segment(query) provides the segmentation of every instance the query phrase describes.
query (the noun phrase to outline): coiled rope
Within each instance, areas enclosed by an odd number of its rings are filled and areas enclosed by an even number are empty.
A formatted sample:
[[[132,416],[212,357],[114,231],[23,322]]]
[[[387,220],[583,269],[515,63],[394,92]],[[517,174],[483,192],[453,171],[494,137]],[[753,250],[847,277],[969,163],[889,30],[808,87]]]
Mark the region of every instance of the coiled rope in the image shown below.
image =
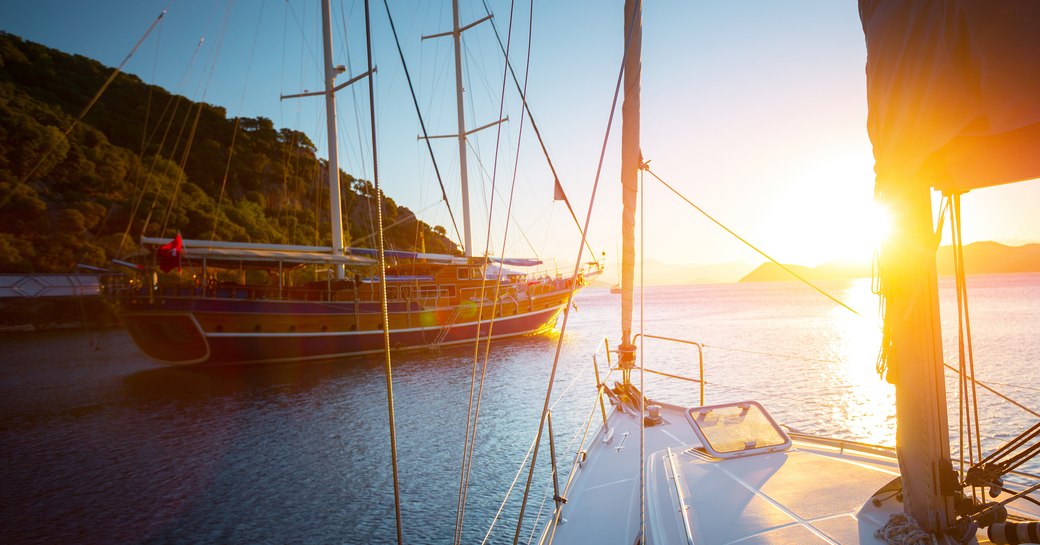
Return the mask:
[[[887,543],[891,545],[936,545],[937,542],[933,536],[921,529],[919,525],[910,517],[902,513],[892,515],[888,522],[881,528],[874,532],[874,537],[878,539],[883,539]]]

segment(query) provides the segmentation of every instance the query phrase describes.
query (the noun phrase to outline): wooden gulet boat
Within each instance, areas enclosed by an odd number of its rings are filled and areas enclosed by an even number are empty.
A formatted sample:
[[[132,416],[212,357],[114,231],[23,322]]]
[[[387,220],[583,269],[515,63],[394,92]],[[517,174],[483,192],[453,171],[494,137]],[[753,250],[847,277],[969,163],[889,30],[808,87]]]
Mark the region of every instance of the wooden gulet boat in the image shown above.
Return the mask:
[[[198,285],[171,285],[131,290],[121,298],[121,313],[132,338],[145,353],[158,361],[173,364],[269,362],[329,358],[382,352],[383,324],[378,275],[356,273],[345,279],[314,280],[297,285],[282,282],[304,267],[342,265],[373,267],[370,257],[349,255],[338,258],[318,248],[308,248],[195,241],[184,241],[184,257],[197,265]],[[582,287],[600,272],[594,264],[576,278],[531,276],[507,267],[538,266],[538,260],[492,260],[407,252],[387,252],[392,257],[407,259],[409,263],[388,266],[386,284],[391,346],[396,349],[431,348],[469,342],[477,338],[502,338],[533,333],[552,327],[565,304],[573,282]],[[214,271],[231,268],[263,271],[271,280],[265,283],[217,282]],[[145,243],[156,244],[162,240],[145,238]]]
[[[578,275],[550,275],[545,271],[521,272],[543,264],[540,260],[473,256],[464,140],[467,133],[463,111],[460,44],[456,34],[456,87],[458,111],[459,143],[464,237],[463,256],[386,250],[385,257],[397,263],[379,271],[377,250],[344,247],[340,196],[335,91],[372,74],[373,70],[337,86],[335,79],[342,71],[332,61],[329,1],[322,1],[325,90],[281,97],[324,96],[329,144],[328,170],[332,247],[322,247],[191,240],[142,238],[142,246],[154,249],[144,275],[131,288],[117,293],[121,316],[133,340],[144,353],[161,363],[177,365],[305,361],[384,352],[384,330],[388,329],[390,349],[422,349],[536,333],[553,327],[574,288],[582,288],[603,272],[600,264],[592,260]],[[166,268],[186,266],[193,272],[191,281],[160,285],[155,268]],[[387,312],[383,318],[384,277]]]

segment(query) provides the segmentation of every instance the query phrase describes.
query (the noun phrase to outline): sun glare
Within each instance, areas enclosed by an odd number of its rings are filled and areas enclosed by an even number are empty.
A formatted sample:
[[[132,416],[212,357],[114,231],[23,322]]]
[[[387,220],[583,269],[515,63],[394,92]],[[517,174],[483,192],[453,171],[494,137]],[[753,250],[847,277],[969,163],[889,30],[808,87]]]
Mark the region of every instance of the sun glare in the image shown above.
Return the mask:
[[[867,224],[872,244],[875,248],[889,236],[893,230],[893,222],[890,211],[883,205],[877,202],[873,202],[868,211],[868,219]]]
[[[878,296],[872,291],[870,279],[856,279],[840,297],[860,312],[861,316],[852,315],[845,310],[835,307],[832,312],[833,322],[838,334],[831,348],[837,358],[842,364],[834,369],[833,381],[844,386],[843,401],[833,407],[833,418],[847,426],[846,431],[856,438],[877,444],[893,444],[895,431],[894,400],[894,388],[878,376],[874,364],[881,338],[880,319],[877,314]]]

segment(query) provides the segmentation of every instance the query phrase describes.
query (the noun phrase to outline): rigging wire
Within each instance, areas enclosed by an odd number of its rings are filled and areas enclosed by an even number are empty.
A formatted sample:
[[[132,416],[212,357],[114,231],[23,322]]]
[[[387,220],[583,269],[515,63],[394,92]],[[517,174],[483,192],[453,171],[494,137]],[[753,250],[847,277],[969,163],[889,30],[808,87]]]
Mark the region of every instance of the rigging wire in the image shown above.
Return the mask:
[[[558,472],[557,470],[553,470],[545,479],[546,486],[544,487],[541,500],[539,504],[539,509],[532,524],[527,543],[531,543],[533,540],[546,505],[547,505],[550,491],[555,492],[554,486],[551,485]],[[597,400],[594,400],[590,410],[589,416],[585,421],[585,425],[578,428],[561,450],[561,452],[569,452],[578,439],[579,435],[581,436],[580,445],[584,446],[591,428],[591,424],[597,407]],[[577,472],[572,471],[568,474],[568,478],[561,490],[567,491]],[[548,542],[551,542],[556,528],[555,526]],[[558,512],[554,508],[554,515]]]
[[[213,54],[205,84],[201,80],[198,85],[202,85],[202,93],[195,109],[195,115],[184,148],[179,165],[183,175],[177,177],[160,231],[160,235],[166,231],[180,188],[187,179],[185,170],[205,103],[204,103],[217,64],[224,40],[234,1],[229,0],[226,6],[223,19],[218,34],[217,44]]]
[[[556,373],[558,369],[561,351],[570,313],[570,307],[576,287],[576,283],[572,283],[564,313],[549,379],[547,385],[543,407],[537,432],[536,445],[529,471],[525,490],[518,517],[516,530],[513,541],[513,545],[517,545],[522,529],[524,512],[527,504],[542,433],[551,396]],[[630,25],[629,35],[626,39],[607,122],[589,201],[582,237],[573,271],[575,277],[580,268],[582,256],[594,205],[600,182],[606,150],[621,89],[625,63],[628,57],[631,34],[634,25]]]
[[[976,453],[979,459],[982,459],[980,432],[979,428],[980,423],[977,391],[974,386],[975,371],[969,309],[968,304],[968,295],[963,248],[962,223],[960,200],[960,194],[953,194],[952,205],[951,227],[955,225],[956,235],[956,241],[954,245],[957,268],[956,274],[959,294],[958,299],[963,299],[963,306],[959,302],[959,321],[962,325],[958,330],[963,332],[958,343],[966,346],[967,365],[971,382],[970,398],[975,424],[976,446]],[[963,314],[960,309],[963,307]],[[959,350],[963,351],[963,347]]]
[[[366,172],[367,168],[363,151],[363,140],[361,123],[360,102],[357,98],[357,90],[355,86],[349,85],[352,98],[352,103],[354,111],[354,123],[357,134],[356,147],[357,160],[360,164],[361,172]],[[374,232],[376,221],[372,210],[371,199],[365,196],[363,203],[368,221],[368,229]],[[346,42],[347,33],[346,10],[340,9],[343,38]],[[346,67],[349,73],[353,73],[353,62],[350,54],[351,47],[344,47],[347,63]],[[351,150],[351,146],[345,146],[348,157]],[[342,110],[337,109],[337,116],[343,116]],[[346,238],[350,239],[349,230],[349,225]],[[345,118],[342,126],[347,126]],[[393,250],[393,244],[391,240],[390,245]],[[348,246],[353,245],[351,240]]]
[[[539,252],[531,242],[522,226],[517,219],[510,215],[507,219],[506,224],[511,220],[513,224],[527,243],[533,254],[537,256]],[[474,152],[474,157],[482,174],[487,177],[492,177],[480,157],[479,150],[467,141],[470,150]],[[500,200],[505,201],[501,194],[493,188],[493,197],[496,197]]]
[[[718,226],[756,252],[806,285],[837,304],[858,316],[863,317],[860,313],[848,305],[825,291],[774,258],[729,228],[702,209],[681,193],[666,182],[650,169],[649,169],[648,162],[644,164],[644,169],[654,178],[688,204]]]
[[[227,161],[222,179],[218,198],[214,213],[213,229],[210,236],[211,241],[215,240],[220,220],[220,212],[232,163],[236,141],[240,128],[241,116],[236,116],[233,128],[231,142],[229,146]],[[239,100],[238,109],[241,113],[249,83],[254,57],[259,36],[264,9],[266,2],[261,2],[255,31],[244,78],[242,93]]]
[[[162,26],[160,26],[156,39],[156,46],[152,63],[151,85],[148,86],[148,90],[144,122],[142,128],[141,143],[138,155],[138,160],[134,162],[133,169],[127,179],[135,187],[141,175],[142,163],[146,155],[148,144],[154,135],[154,131],[149,135],[149,126],[155,87],[154,83],[156,79],[155,72],[159,62],[159,52],[161,48]],[[120,259],[124,257],[123,248],[129,237],[129,232],[132,227],[139,206],[145,195],[144,187],[140,187],[138,193],[133,199],[132,210],[128,217],[126,229],[120,238],[115,253],[115,258]],[[162,115],[156,122],[156,131],[165,115],[166,111],[173,102],[169,99]],[[146,187],[149,179],[145,177],[145,183]],[[95,236],[101,232],[100,227]],[[152,165],[153,169],[155,164],[153,159]],[[150,168],[148,174],[152,173]]]
[[[392,371],[392,362],[390,352],[390,329],[386,283],[386,273],[383,230],[382,193],[379,187],[376,123],[373,68],[372,61],[372,42],[369,0],[365,0],[365,17],[369,99],[370,103],[370,113],[373,177],[377,203],[378,249],[380,269],[380,291],[381,309],[383,324],[383,341],[388,410],[388,421],[390,440],[394,493],[395,516],[398,545],[403,545],[403,531],[401,517],[399,474],[397,459],[397,450]]]
[[[968,409],[970,402],[970,396],[968,388],[965,347],[964,327],[965,309],[964,293],[961,288],[961,256],[958,250],[959,235],[958,216],[955,203],[956,195],[950,195],[945,197],[945,205],[940,208],[940,226],[946,212],[951,210],[950,227],[952,242],[952,249],[956,283],[956,297],[958,317],[958,410],[959,471],[962,478],[966,474],[964,468],[965,459],[964,454],[966,440],[967,446],[969,467],[975,466],[974,450],[972,446],[972,424],[971,413]],[[972,498],[977,501],[978,487],[972,486]]]
[[[526,87],[522,90],[516,74],[507,56],[506,65],[521,99],[522,109],[526,113],[552,175],[554,180],[554,188],[559,187],[562,193],[563,188],[556,170],[534,118],[533,114],[527,101]],[[581,231],[581,226],[568,198],[564,195],[564,202],[577,228]],[[500,49],[505,53],[505,48],[493,17],[490,22]],[[482,0],[486,14],[490,16],[491,12],[486,0]],[[595,253],[589,244],[585,242],[593,260],[597,259]]]
[[[171,96],[161,116],[156,125],[156,132],[161,126],[165,126],[150,165],[144,176],[144,182],[133,204],[122,239],[127,239],[136,217],[143,203],[154,178],[157,185],[159,181],[155,175],[175,119],[180,106],[183,101],[183,97]],[[157,187],[156,192],[147,216],[142,225],[141,234],[144,234],[157,201],[158,195],[161,191],[161,187]],[[171,113],[169,119],[163,124],[167,112]],[[169,163],[164,163],[167,173],[169,170]],[[155,136],[154,131],[149,140]],[[120,258],[122,249],[120,245]],[[172,105],[173,110],[169,111]]]
[[[439,202],[427,206],[417,212],[409,212],[406,216],[384,227],[383,230],[385,232],[396,226],[409,221],[414,221],[419,222],[417,214],[422,213],[434,207],[439,205]],[[357,239],[352,242],[357,243],[376,237],[374,231],[373,233]]]
[[[496,277],[490,318],[479,385],[476,391],[476,399],[474,404],[474,384],[480,349],[480,334],[477,335],[474,343],[473,370],[470,391],[470,405],[467,412],[467,427],[464,444],[463,461],[461,472],[458,508],[455,533],[456,544],[461,543],[465,509],[479,418],[480,406],[484,389],[490,355],[490,347],[496,314],[499,310],[502,280],[505,276],[504,263],[500,263]],[[506,244],[508,239],[509,223],[513,194],[516,183],[516,166],[519,160],[519,138],[509,199],[507,205],[505,226],[502,239],[501,257],[505,258]],[[491,194],[494,195],[497,181],[497,168],[502,132],[502,123],[498,123],[496,129],[496,142],[491,181]],[[484,256],[488,256],[491,243],[491,233],[494,199],[492,199],[488,214],[488,222],[485,240]],[[478,307],[478,321],[483,315],[487,274],[485,265],[485,273],[481,281],[480,298],[481,303]],[[506,75],[504,71],[502,79],[498,119],[501,119],[505,106]],[[514,0],[510,2],[509,29],[507,43],[511,44],[515,5]],[[509,48],[507,44],[505,58],[506,66],[509,59]],[[472,412],[472,434],[470,430],[470,412]],[[528,49],[529,54],[531,45],[529,32]],[[521,120],[521,132],[524,125]],[[533,1],[531,14],[533,18]],[[528,54],[528,68],[530,58]]]
[[[447,208],[458,241],[463,240],[449,202],[443,181],[430,140],[417,97],[394,23],[387,0],[383,0],[384,5],[399,56],[419,122],[422,133],[441,191],[442,200]]]
[[[640,418],[639,422],[640,438],[639,475],[640,507],[640,514],[639,539],[641,543],[645,539],[646,494],[645,490],[646,436],[645,432],[646,410],[645,403],[646,399],[644,379],[645,353],[644,315],[645,303],[645,252],[640,251],[640,275],[639,286],[640,290],[639,311],[639,325],[640,343],[638,356],[640,373],[639,400]],[[639,184],[640,248],[645,248],[645,190],[644,177],[645,169],[640,169]],[[641,3],[637,3],[634,9],[638,12],[632,22],[633,26],[641,25]]]
[[[162,147],[165,147],[166,140],[176,120],[174,115],[179,108],[181,101],[187,103],[188,109],[176,135],[173,139],[173,149],[169,152],[168,157],[164,162],[164,169],[162,173],[163,177],[170,177],[173,168],[176,164],[173,159],[179,147],[179,144],[191,112],[191,104],[189,100],[182,97],[178,97],[177,102],[177,106],[171,116],[163,137],[163,145],[158,152],[155,161],[159,160]],[[143,223],[141,231],[142,235],[146,232],[159,201],[162,193],[162,186],[158,186],[154,195],[147,215]],[[193,68],[199,52],[205,40],[200,39],[197,43],[195,50],[187,68],[185,75],[187,78],[188,72]]]
[[[513,480],[507,489],[499,508],[493,517],[489,528],[485,534],[482,545],[487,542],[494,527],[509,499],[534,447],[534,439],[520,463]],[[563,451],[569,451],[574,444],[579,435],[583,436],[579,444],[583,446],[590,430],[592,418],[598,406],[598,401],[594,399],[590,412],[589,417],[584,420],[584,426],[578,428],[569,440]],[[577,383],[578,379],[588,376],[577,372],[550,408],[550,412],[567,396]],[[564,487],[565,491],[576,475],[571,472]],[[543,494],[543,504],[548,494]],[[597,388],[602,389],[602,384]]]

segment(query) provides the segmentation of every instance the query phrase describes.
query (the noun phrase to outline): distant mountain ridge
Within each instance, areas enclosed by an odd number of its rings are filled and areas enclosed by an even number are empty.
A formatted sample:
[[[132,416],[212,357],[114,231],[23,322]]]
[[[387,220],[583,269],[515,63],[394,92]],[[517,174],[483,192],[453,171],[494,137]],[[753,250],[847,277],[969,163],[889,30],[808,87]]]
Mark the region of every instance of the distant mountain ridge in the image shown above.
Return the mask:
[[[967,274],[1021,273],[1029,272],[1040,272],[1040,243],[1033,243],[1020,246],[1008,246],[997,242],[983,241],[969,244],[964,247],[965,270]],[[816,267],[808,267],[796,265],[784,265],[805,278],[815,280],[866,277],[870,277],[872,273],[871,264],[839,261],[827,263]],[[740,279],[740,282],[766,282],[795,280],[790,274],[770,262],[761,265]],[[942,246],[937,253],[937,267],[940,275],[953,275],[952,246]]]

